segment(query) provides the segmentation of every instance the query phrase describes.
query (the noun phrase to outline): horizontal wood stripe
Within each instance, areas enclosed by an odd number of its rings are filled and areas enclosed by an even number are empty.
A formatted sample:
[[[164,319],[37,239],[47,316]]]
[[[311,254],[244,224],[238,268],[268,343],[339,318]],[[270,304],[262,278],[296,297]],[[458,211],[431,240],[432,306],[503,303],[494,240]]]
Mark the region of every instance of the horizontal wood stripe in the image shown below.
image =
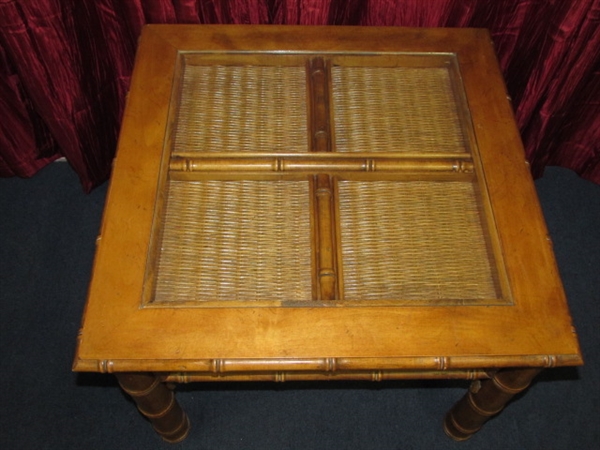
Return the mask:
[[[171,159],[170,168],[173,177],[179,177],[181,172],[188,173],[273,173],[304,173],[308,174],[321,173],[356,172],[444,172],[452,173],[473,172],[473,166],[468,155],[457,154],[450,157],[434,158],[412,158],[382,157],[375,155],[353,157],[347,154],[338,154],[316,157],[311,155],[295,157],[291,156],[264,156],[242,157],[214,156],[186,157],[176,155]]]

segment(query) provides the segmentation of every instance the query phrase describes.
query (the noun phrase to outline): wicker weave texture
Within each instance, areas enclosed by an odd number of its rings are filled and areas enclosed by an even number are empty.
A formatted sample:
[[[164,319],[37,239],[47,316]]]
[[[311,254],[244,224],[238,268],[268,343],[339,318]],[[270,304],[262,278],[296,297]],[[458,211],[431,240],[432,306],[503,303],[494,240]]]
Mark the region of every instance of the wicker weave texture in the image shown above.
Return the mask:
[[[380,300],[384,299],[429,300],[460,300],[497,299],[500,295],[490,248],[484,237],[481,218],[473,185],[468,182],[444,182],[426,181],[404,182],[373,181],[365,182],[340,181],[338,185],[345,298],[349,300]]]
[[[288,300],[303,301],[312,299],[311,255],[310,195],[308,181],[216,181],[184,182],[170,181],[156,280],[154,302],[189,302],[231,300]]]
[[[189,66],[185,67],[175,139],[174,152],[221,152],[225,151],[260,152],[282,151],[287,152],[308,152],[307,135],[306,75],[304,67],[252,66]]]
[[[409,68],[355,67],[333,66],[332,71],[332,79],[336,150],[341,152],[358,151],[393,152],[465,152],[465,144],[460,124],[457,105],[453,93],[449,71],[444,68]]]

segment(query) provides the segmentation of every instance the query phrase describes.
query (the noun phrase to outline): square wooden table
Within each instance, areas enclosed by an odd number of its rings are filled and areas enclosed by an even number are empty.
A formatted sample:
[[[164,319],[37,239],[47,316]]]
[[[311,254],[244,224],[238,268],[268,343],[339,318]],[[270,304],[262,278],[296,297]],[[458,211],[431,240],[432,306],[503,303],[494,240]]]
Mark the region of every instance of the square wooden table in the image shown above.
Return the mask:
[[[469,391],[446,416],[443,428],[454,439],[467,439],[543,368],[583,363],[550,242],[488,31],[477,29],[432,29],[325,27],[151,25],[142,32],[97,249],[90,289],[73,370],[114,373],[164,439],[175,442],[186,437],[190,423],[164,382],[266,380],[467,378],[475,381]]]

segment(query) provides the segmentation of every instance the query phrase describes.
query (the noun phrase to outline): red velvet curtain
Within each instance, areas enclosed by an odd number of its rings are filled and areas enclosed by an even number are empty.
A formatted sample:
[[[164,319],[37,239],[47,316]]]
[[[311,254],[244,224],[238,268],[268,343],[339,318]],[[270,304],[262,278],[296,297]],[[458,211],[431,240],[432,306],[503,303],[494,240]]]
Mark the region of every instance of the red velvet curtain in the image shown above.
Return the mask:
[[[582,176],[600,184],[600,0],[126,0],[0,0],[0,176],[29,176],[54,159],[64,156],[79,175],[84,188],[88,191],[108,178],[139,34],[144,23],[192,23],[281,24],[456,27],[483,27],[491,30],[534,175],[539,176],[546,165],[559,165],[573,169]]]

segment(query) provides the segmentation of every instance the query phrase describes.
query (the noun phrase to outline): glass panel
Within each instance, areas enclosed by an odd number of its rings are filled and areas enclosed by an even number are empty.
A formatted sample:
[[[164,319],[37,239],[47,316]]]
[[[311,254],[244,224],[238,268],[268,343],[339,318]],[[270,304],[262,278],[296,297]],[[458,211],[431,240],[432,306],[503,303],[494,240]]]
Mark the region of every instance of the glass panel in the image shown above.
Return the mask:
[[[345,300],[457,300],[498,299],[500,295],[496,272],[474,186],[471,182],[401,181],[339,181],[338,186]]]
[[[190,182],[170,181],[158,261],[154,302],[194,302],[228,300],[280,300],[307,301],[312,299],[310,200],[308,181],[210,181]]]
[[[381,152],[467,152],[462,132],[457,105],[453,94],[452,83],[448,68],[422,67],[357,67],[335,66],[332,69],[332,79],[336,150],[342,152],[360,151]]]
[[[174,152],[307,152],[307,129],[306,76],[304,67],[256,66],[201,66],[189,65],[184,68],[183,81],[175,141]]]

